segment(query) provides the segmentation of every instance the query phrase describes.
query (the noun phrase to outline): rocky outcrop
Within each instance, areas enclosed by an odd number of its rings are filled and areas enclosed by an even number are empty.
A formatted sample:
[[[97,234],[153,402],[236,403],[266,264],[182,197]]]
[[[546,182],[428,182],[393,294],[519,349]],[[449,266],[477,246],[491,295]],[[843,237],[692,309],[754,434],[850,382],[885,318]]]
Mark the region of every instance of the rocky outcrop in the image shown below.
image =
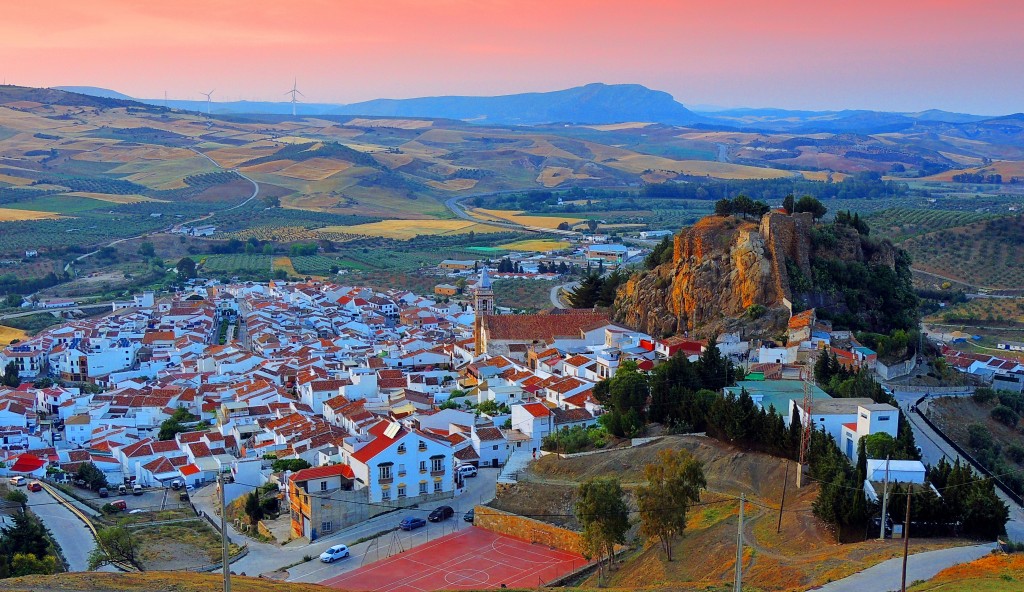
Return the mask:
[[[620,288],[615,304],[616,320],[656,336],[685,332],[699,337],[742,328],[749,334],[771,335],[785,328],[793,301],[817,300],[806,295],[808,279],[813,277],[812,262],[819,257],[894,265],[895,257],[891,244],[874,245],[867,249],[857,231],[849,227],[828,225],[816,228],[810,214],[789,215],[771,211],[757,223],[732,217],[707,217],[675,237],[673,261],[648,272],[636,275]],[[753,305],[760,305],[756,314],[747,314]]]

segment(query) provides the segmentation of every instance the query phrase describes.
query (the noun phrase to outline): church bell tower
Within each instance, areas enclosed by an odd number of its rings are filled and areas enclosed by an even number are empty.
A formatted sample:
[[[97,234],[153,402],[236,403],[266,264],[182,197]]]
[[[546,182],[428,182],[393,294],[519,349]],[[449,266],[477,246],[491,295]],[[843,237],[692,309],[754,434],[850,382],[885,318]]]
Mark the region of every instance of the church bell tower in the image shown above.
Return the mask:
[[[486,352],[486,347],[483,341],[483,325],[484,317],[494,314],[494,294],[486,265],[484,265],[481,270],[478,283],[474,289],[474,309],[475,313],[474,330],[475,352],[479,355]]]

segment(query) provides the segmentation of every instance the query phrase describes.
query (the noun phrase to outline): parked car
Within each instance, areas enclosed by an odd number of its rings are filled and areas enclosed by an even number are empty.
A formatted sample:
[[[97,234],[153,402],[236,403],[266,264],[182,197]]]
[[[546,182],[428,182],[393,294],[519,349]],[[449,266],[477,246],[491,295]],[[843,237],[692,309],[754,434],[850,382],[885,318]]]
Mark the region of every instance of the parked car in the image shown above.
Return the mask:
[[[75,479],[73,484],[77,487],[83,488],[87,487],[87,482],[83,479]]]
[[[136,496],[142,495],[143,493],[143,488],[137,483],[133,485],[132,490],[132,494]]]
[[[109,504],[112,506],[118,511],[125,511],[127,508],[127,504],[125,500],[118,499],[120,500],[114,500]]]
[[[183,483],[181,480],[177,479],[171,482],[171,488],[175,490],[179,490],[183,487]]]
[[[185,502],[189,500],[189,496],[188,492],[182,490],[179,494],[179,501],[181,501]]]
[[[472,465],[463,465],[458,468],[458,474],[465,478],[466,477],[476,477],[478,472],[476,467]]]
[[[409,531],[418,528],[426,526],[426,521],[421,518],[409,516],[402,519],[399,525],[399,529]]]
[[[431,522],[439,522],[453,516],[454,512],[453,508],[449,506],[441,506],[434,509],[428,516],[428,520]]]
[[[28,485],[28,490],[31,492],[38,492],[42,491],[42,487],[41,485],[38,481],[34,481]]]
[[[466,512],[463,518],[465,522],[473,523],[475,519],[475,509],[471,509],[467,512]]]
[[[105,498],[109,496],[109,490],[105,487],[101,487],[98,491],[99,495],[101,498]]]
[[[24,476],[18,476],[10,477],[9,482],[10,484],[16,486],[22,486],[26,485],[26,480]]]
[[[127,495],[128,491],[126,485],[122,484],[118,486],[118,491],[119,495]]]
[[[350,556],[350,552],[347,546],[343,544],[339,544],[326,549],[319,557],[320,561],[327,563],[331,563],[338,559],[345,558]]]

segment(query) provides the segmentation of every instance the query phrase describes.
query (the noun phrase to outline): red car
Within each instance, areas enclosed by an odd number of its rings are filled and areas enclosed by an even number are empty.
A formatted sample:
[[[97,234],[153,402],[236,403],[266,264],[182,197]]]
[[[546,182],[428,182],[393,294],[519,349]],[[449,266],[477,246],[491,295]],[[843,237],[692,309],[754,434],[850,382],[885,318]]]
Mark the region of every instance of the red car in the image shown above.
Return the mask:
[[[40,483],[36,481],[34,481],[28,485],[28,490],[31,492],[38,492],[42,491],[42,487]]]

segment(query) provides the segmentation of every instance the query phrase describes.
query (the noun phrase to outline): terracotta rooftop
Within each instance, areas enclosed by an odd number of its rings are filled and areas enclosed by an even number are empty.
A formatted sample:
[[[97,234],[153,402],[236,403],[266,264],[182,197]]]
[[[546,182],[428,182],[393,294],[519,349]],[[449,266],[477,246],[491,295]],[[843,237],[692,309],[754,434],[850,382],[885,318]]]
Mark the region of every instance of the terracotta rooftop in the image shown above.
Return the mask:
[[[482,318],[488,340],[516,340],[549,341],[557,337],[578,337],[585,328],[590,328],[597,324],[610,322],[609,313],[602,311],[587,311],[569,314],[490,315]]]

